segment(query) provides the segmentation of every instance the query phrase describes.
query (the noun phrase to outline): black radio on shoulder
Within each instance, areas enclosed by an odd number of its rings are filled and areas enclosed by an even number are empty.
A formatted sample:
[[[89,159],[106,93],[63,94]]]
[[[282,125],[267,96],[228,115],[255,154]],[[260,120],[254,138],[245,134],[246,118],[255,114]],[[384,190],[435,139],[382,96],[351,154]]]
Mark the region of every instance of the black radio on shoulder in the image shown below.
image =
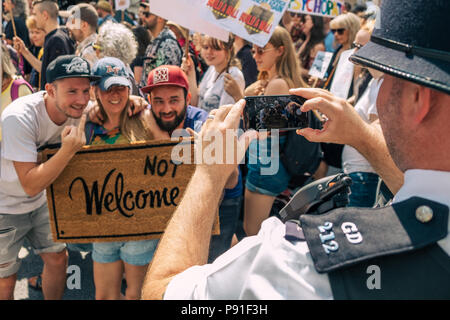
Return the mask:
[[[300,189],[292,198],[284,208],[280,210],[279,214],[283,222],[293,219],[298,220],[300,215],[305,214],[321,214],[337,208],[345,207],[349,201],[350,188],[352,181],[348,175],[342,173],[335,175],[326,177],[313,182]]]

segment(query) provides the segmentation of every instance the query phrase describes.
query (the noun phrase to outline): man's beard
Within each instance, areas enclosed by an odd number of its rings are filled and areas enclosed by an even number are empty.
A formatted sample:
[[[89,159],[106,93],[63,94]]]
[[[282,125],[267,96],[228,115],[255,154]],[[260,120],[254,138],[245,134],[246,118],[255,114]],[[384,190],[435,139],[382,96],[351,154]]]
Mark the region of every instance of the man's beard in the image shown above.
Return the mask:
[[[186,104],[185,106],[179,115],[175,113],[175,119],[171,121],[167,122],[163,121],[160,116],[156,115],[153,109],[151,109],[151,110],[158,125],[162,130],[166,131],[170,134],[182,123],[185,118],[186,114],[187,106]]]

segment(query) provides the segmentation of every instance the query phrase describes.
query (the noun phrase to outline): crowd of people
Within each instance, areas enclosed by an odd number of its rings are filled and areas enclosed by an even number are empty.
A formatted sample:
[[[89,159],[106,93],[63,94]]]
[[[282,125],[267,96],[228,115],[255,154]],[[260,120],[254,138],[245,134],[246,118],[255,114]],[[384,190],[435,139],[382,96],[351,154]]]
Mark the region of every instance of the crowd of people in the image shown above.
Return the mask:
[[[436,214],[446,211],[428,200],[449,205],[442,195],[448,188],[449,161],[441,155],[450,150],[446,137],[439,141],[430,132],[446,136],[448,126],[432,122],[448,118],[440,108],[449,102],[449,47],[441,43],[436,48],[432,38],[429,46],[444,53],[430,56],[413,50],[425,65],[427,59],[437,59],[444,66],[430,76],[424,71],[413,83],[405,73],[415,73],[410,65],[387,69],[388,60],[390,51],[379,56],[368,50],[374,46],[403,51],[397,47],[390,47],[382,37],[408,43],[409,38],[385,27],[396,23],[397,6],[388,0],[382,1],[382,34],[372,37],[380,12],[377,6],[346,6],[342,15],[332,18],[286,11],[266,45],[260,47],[230,33],[228,41],[189,31],[176,23],[155,15],[148,1],[138,1],[132,9],[116,12],[113,1],[87,1],[65,8],[50,0],[3,0],[2,77],[0,143],[0,299],[12,299],[20,265],[19,251],[26,239],[45,263],[42,272],[29,280],[29,287],[42,291],[45,299],[62,299],[64,292],[68,255],[71,250],[92,252],[96,299],[138,299],[142,298],[195,299],[242,299],[339,298],[336,276],[317,273],[314,264],[325,259],[313,251],[312,231],[305,225],[297,243],[285,239],[285,228],[277,212],[300,189],[309,183],[330,176],[330,172],[343,172],[352,178],[347,206],[371,210],[380,200],[400,202],[415,194],[427,200],[420,204]],[[200,136],[214,130],[240,128],[244,97],[296,94],[307,99],[301,111],[318,110],[313,115],[323,126],[318,129],[307,128],[296,132],[306,143],[321,147],[305,171],[292,171],[287,155],[300,152],[293,142],[295,132],[282,131],[276,136],[261,135],[249,142],[250,131],[236,138],[248,148],[243,165],[199,165],[162,239],[66,245],[52,241],[45,189],[55,180],[82,146],[169,139],[177,128]],[[442,175],[434,173],[435,183],[442,184],[444,190],[432,194],[423,189],[416,194],[410,180],[419,179],[417,172],[404,176],[407,169],[437,169]],[[415,134],[407,138],[409,129],[430,138],[429,163],[415,162]],[[309,75],[309,71],[319,52],[332,52],[331,61],[322,80]],[[38,161],[38,151],[47,145],[57,143],[61,146],[52,158],[42,163]],[[443,248],[442,263],[448,265],[449,243],[441,237],[432,250]],[[351,77],[344,77],[340,71],[350,50],[352,55]],[[449,282],[449,273],[436,267],[436,282],[430,281],[427,288],[440,281]],[[440,18],[440,10],[417,12],[410,9],[417,19],[427,19],[426,14]],[[215,209],[219,209],[220,235],[211,235]],[[348,88],[339,98],[329,92],[335,85]],[[279,167],[273,175],[262,174],[275,160]],[[360,231],[368,223],[352,216]],[[360,256],[375,256],[365,246]],[[448,289],[435,290],[434,294],[448,296]],[[127,284],[125,294],[120,293],[123,278]],[[426,246],[418,239],[413,248]],[[338,261],[344,264],[352,253]],[[405,0],[402,5],[408,9],[412,6]],[[313,223],[327,223],[318,218]],[[419,39],[411,44],[421,46]],[[437,6],[449,7],[441,1]],[[416,108],[406,112],[408,105]]]

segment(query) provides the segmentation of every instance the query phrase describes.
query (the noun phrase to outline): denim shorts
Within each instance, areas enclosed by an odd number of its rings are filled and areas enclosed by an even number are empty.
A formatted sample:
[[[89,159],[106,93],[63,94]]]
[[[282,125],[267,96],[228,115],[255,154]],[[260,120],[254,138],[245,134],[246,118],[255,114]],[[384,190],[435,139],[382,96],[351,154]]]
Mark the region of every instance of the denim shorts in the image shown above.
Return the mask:
[[[280,160],[279,154],[286,142],[286,136],[279,136],[279,140],[271,137],[267,138],[266,141],[253,140],[249,146],[247,167],[248,169],[246,181],[246,187],[249,191],[272,196],[276,196],[287,189],[291,177]],[[278,153],[272,155],[272,152],[276,152],[278,147]]]
[[[379,178],[378,174],[367,172],[354,172],[349,174],[349,175],[352,180],[352,185],[350,186],[351,192],[349,196],[349,207],[373,207],[375,203],[376,198],[376,194]]]
[[[103,242],[93,243],[93,248],[92,259],[99,263],[111,263],[120,260],[132,265],[141,266],[148,264],[152,259],[158,243],[159,239],[151,240],[132,241],[122,242]]]
[[[17,273],[20,267],[21,263],[20,259],[18,258],[19,252],[23,245],[25,238],[27,239],[36,254],[47,253],[57,253],[62,251],[66,247],[64,243],[57,243],[53,242],[50,226],[49,214],[47,202],[40,207],[28,213],[22,214],[0,214],[0,265],[5,264],[10,264],[0,270],[0,278],[5,278]]]

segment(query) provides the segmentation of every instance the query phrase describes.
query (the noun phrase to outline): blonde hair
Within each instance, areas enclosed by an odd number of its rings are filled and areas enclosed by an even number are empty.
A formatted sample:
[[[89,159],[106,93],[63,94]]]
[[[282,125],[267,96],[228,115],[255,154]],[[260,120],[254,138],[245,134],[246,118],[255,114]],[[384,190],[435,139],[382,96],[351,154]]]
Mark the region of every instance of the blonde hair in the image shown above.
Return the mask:
[[[122,111],[120,117],[120,133],[130,142],[144,141],[153,140],[154,137],[147,125],[145,121],[140,117],[140,113],[132,115],[133,116],[128,116],[128,108],[130,101],[128,100],[126,105]],[[100,112],[105,120],[108,118],[107,114],[99,98],[97,96],[97,102],[100,108]],[[98,86],[97,89],[101,90]]]
[[[35,29],[43,30],[45,33],[45,30],[37,27],[37,20],[35,15],[30,15],[26,20],[26,25],[28,29],[28,30]]]
[[[361,27],[360,30],[362,30],[366,31],[370,34],[372,34],[373,30],[374,29],[376,20],[372,19],[371,20],[367,20]]]
[[[350,45],[354,40],[357,32],[359,31],[360,27],[360,18],[356,15],[350,12],[344,14],[342,14],[331,20],[330,24],[330,28],[332,29],[336,29],[343,28],[347,30],[348,30],[348,39],[346,44]]]
[[[285,28],[278,26],[276,27],[269,41],[269,42],[275,48],[284,47],[283,54],[276,60],[276,69],[278,74],[281,78],[287,82],[289,88],[308,87],[308,86],[304,81],[301,76],[301,69],[290,34]],[[261,71],[258,76],[258,80],[267,80],[268,75],[266,71]]]

